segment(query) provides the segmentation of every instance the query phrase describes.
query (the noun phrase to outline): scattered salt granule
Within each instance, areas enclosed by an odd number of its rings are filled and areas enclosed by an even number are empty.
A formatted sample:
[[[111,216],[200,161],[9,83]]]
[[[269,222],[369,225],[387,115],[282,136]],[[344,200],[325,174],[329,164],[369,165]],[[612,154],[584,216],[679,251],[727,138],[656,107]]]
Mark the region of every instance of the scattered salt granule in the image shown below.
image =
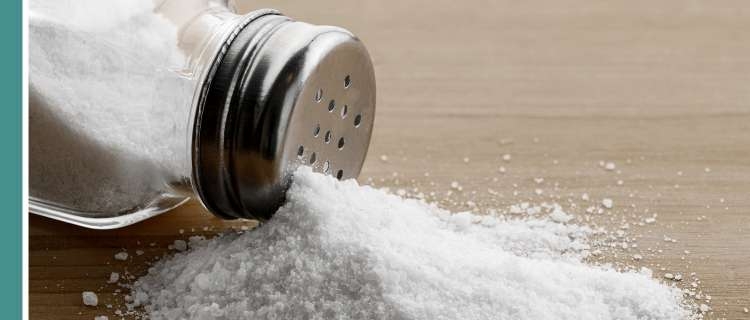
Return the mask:
[[[607,162],[604,167],[607,171],[612,171],[616,169],[616,166],[614,162]]]
[[[707,305],[705,304],[700,304],[699,307],[700,312],[705,313],[706,313],[712,309]]]
[[[119,252],[114,255],[114,259],[122,261],[127,260],[128,257],[128,253],[126,252]]]
[[[120,277],[119,273],[115,272],[112,272],[109,277],[108,282],[109,283],[116,283],[118,281]]]
[[[512,156],[509,154],[504,154],[502,157],[503,160],[507,162],[511,160]]]
[[[613,200],[609,198],[606,198],[601,201],[602,206],[608,209],[614,208],[613,207]]]
[[[108,320],[110,319],[106,316],[102,315],[100,316],[96,316],[95,315],[94,320]]]
[[[84,305],[89,306],[97,306],[98,304],[98,299],[97,295],[93,292],[89,291],[85,291],[83,292],[82,293],[82,300]]]
[[[534,218],[512,219],[496,216],[482,216],[467,212],[453,214],[419,200],[405,199],[349,180],[340,182],[331,177],[313,173],[308,167],[296,172],[285,204],[272,219],[249,232],[231,233],[207,240],[191,242],[190,250],[156,262],[147,274],[132,284],[132,307],[152,319],[568,319],[687,319],[691,314],[684,308],[680,290],[655,281],[647,268],[637,272],[619,272],[609,267],[587,265],[582,261],[588,254],[587,237],[593,232],[587,227]]]
[[[179,240],[174,240],[173,244],[173,248],[178,251],[184,251],[187,249],[187,245],[186,241],[177,239]]]
[[[556,207],[550,215],[549,218],[553,221],[560,223],[564,223],[568,222],[573,219],[573,216],[566,213],[560,208]]]
[[[385,162],[389,161],[387,160],[389,159],[387,155],[381,155],[380,158],[381,161]]]
[[[451,188],[459,191],[463,190],[463,189],[460,184],[456,181],[452,181],[450,185]]]

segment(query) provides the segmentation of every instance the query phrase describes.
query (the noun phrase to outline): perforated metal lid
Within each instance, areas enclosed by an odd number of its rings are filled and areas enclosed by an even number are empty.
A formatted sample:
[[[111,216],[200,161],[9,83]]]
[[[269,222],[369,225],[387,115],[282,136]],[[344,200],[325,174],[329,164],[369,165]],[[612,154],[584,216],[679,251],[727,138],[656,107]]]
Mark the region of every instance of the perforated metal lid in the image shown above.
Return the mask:
[[[310,165],[316,170],[344,179],[357,177],[367,152],[373,125],[375,106],[375,80],[371,60],[361,41],[344,29],[293,21],[287,17],[269,11],[252,19],[227,46],[225,53],[215,64],[214,74],[206,85],[197,118],[194,138],[194,181],[202,201],[209,210],[222,217],[268,219],[283,202],[293,171],[300,165]]]

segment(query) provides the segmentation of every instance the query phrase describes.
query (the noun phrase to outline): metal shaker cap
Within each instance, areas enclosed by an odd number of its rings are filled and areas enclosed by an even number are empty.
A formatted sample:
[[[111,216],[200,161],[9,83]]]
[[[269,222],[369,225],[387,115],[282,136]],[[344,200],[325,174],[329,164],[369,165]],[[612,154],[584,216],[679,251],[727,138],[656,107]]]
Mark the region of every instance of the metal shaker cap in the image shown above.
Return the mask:
[[[226,46],[222,56],[218,57],[204,86],[196,117],[193,144],[193,176],[196,189],[204,205],[213,213],[224,218],[242,218],[269,219],[282,204],[294,170],[301,165],[310,165],[316,171],[332,175],[340,179],[354,178],[359,174],[369,146],[375,111],[375,77],[370,57],[361,41],[348,31],[337,27],[313,25],[292,20],[274,11],[266,11],[249,18],[247,23]]]

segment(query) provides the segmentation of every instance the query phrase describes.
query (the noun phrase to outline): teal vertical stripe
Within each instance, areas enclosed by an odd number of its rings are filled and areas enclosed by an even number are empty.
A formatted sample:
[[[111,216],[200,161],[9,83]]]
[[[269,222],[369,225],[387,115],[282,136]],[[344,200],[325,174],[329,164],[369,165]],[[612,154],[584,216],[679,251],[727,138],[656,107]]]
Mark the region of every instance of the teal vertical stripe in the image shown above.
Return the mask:
[[[0,38],[3,42],[3,48],[0,52],[0,147],[2,151],[0,158],[0,202],[3,211],[0,217],[0,251],[4,259],[0,266],[0,307],[3,319],[20,319],[22,315],[22,257],[21,253],[22,221],[22,200],[22,155],[22,86],[27,84],[22,83],[22,1],[17,0],[0,1]]]

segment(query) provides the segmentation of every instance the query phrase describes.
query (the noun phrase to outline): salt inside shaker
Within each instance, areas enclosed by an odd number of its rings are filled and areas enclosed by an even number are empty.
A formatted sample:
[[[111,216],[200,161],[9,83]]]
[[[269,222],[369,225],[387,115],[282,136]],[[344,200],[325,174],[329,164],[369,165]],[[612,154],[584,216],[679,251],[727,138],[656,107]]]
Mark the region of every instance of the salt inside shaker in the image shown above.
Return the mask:
[[[282,203],[294,169],[303,164],[341,179],[357,177],[367,153],[375,112],[375,79],[371,60],[361,41],[345,29],[297,22],[269,8],[238,15],[226,1],[198,0],[167,0],[59,1],[37,0],[30,2],[29,37],[29,164],[30,208],[33,213],[91,228],[108,229],[126,226],[174,208],[194,196],[213,214],[227,219],[240,218],[268,219]]]

